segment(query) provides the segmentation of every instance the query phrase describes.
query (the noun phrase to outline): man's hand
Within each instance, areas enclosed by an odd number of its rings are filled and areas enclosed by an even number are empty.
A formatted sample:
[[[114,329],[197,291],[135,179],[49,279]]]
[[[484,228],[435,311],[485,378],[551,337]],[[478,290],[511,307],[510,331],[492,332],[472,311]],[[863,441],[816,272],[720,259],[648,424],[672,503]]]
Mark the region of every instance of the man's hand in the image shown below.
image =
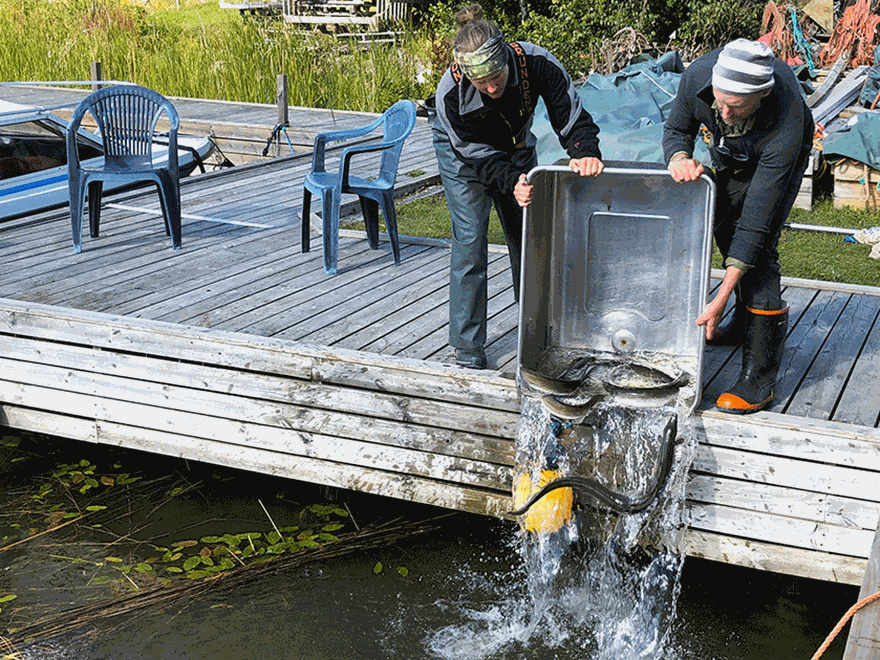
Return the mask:
[[[670,161],[667,168],[675,182],[682,182],[695,181],[704,173],[704,166],[699,161],[689,158],[679,158]]]
[[[593,157],[585,157],[578,159],[571,159],[569,163],[569,168],[582,176],[597,176],[604,170],[604,164],[600,159]]]
[[[729,298],[736,284],[741,278],[746,271],[732,266],[727,267],[724,278],[714,299],[706,305],[703,311],[697,318],[695,322],[697,326],[705,326],[705,333],[707,341],[713,339],[717,327],[723,314]]]
[[[519,179],[514,189],[514,196],[518,204],[522,207],[526,207],[530,205],[533,186],[527,183],[527,178],[525,174],[520,174]]]

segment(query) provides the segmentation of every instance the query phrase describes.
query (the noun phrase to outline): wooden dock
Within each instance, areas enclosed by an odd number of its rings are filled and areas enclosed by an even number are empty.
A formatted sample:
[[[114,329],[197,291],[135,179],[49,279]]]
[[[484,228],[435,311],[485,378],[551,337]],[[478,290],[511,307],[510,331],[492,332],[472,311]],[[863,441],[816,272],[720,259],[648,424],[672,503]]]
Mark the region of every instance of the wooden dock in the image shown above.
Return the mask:
[[[171,250],[154,190],[116,195],[105,200],[101,238],[84,237],[82,254],[73,253],[68,213],[60,209],[0,224],[0,425],[182,457],[494,516],[508,512],[519,400],[515,382],[517,312],[504,248],[490,252],[488,371],[454,368],[447,336],[449,247],[442,241],[402,239],[402,265],[394,266],[388,243],[370,251],[363,231],[342,232],[338,276],[323,274],[319,239],[305,255],[299,244],[301,189],[311,154],[304,152],[192,177],[182,182],[183,249]],[[703,374],[705,395],[694,419],[699,446],[687,494],[691,521],[683,550],[693,556],[825,580],[861,585],[880,516],[880,288],[784,280],[792,319],[777,400],[769,411],[741,418],[715,412],[710,402],[736,377],[737,353],[729,348],[707,348]],[[437,182],[428,126],[421,120],[405,148],[399,179],[401,191]],[[322,111],[291,109],[291,124],[308,134],[307,124]],[[174,100],[183,115],[209,117],[196,101]],[[274,122],[274,106],[262,106],[266,127]],[[324,111],[325,127],[348,116]]]

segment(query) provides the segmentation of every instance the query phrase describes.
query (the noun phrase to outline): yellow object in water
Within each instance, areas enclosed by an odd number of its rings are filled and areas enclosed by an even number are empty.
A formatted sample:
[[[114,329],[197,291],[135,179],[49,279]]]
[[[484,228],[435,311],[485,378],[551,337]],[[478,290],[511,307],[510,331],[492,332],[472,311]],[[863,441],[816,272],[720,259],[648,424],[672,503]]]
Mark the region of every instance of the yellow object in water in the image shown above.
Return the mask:
[[[558,530],[571,520],[573,501],[573,492],[571,488],[566,487],[553,490],[536,502],[521,518],[521,522],[527,531],[542,534],[549,534]],[[516,477],[513,494],[515,510],[521,508],[535,492],[558,477],[558,471],[544,469],[541,473],[537,487],[533,486],[532,480],[528,474],[521,474]]]

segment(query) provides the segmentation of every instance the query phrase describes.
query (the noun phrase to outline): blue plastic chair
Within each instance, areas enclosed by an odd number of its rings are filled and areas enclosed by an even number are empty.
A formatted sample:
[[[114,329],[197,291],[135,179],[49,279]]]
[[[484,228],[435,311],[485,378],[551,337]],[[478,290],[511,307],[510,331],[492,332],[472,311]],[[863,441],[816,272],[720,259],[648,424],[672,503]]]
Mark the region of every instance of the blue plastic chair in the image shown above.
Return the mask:
[[[66,130],[66,136],[72,232],[75,252],[81,252],[83,215],[86,192],[88,188],[90,236],[96,238],[99,234],[101,196],[104,181],[123,182],[153,181],[157,185],[165,223],[166,234],[171,235],[174,250],[181,248],[181,213],[177,137],[179,118],[174,106],[158,92],[135,85],[114,85],[94,91],[82,101],[76,109]],[[76,144],[76,135],[87,112],[92,114],[97,124],[104,148],[103,166],[86,167],[80,162]],[[167,163],[157,164],[153,157],[154,136],[157,123],[163,113],[167,116],[170,126]]]
[[[415,126],[416,110],[413,101],[403,100],[394,104],[372,123],[361,128],[321,133],[316,136],[311,171],[305,178],[303,193],[302,228],[302,253],[310,250],[310,206],[312,193],[322,197],[323,244],[324,272],[330,274],[337,274],[340,205],[342,193],[355,194],[359,197],[371,249],[379,249],[379,228],[378,209],[381,205],[396,266],[401,263],[393,192],[402,145]],[[329,142],[365,137],[380,127],[384,130],[382,141],[346,147],[342,152],[338,172],[326,172],[325,167],[325,149]],[[382,156],[378,176],[370,180],[351,174],[351,160],[354,155],[382,151]]]

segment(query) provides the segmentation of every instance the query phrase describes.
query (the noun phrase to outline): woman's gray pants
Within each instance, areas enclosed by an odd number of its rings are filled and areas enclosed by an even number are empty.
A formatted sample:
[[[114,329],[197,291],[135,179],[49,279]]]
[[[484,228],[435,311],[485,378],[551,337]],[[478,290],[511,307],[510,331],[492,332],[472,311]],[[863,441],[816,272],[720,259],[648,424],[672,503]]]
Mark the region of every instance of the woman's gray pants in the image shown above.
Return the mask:
[[[487,187],[479,181],[473,169],[457,157],[445,132],[436,128],[432,131],[434,146],[451,220],[452,249],[451,253],[449,307],[449,344],[456,348],[470,349],[484,346],[486,341],[487,303],[488,226],[491,206],[495,204],[508,247],[515,294],[517,301],[519,285],[523,211],[511,194],[506,195]]]

